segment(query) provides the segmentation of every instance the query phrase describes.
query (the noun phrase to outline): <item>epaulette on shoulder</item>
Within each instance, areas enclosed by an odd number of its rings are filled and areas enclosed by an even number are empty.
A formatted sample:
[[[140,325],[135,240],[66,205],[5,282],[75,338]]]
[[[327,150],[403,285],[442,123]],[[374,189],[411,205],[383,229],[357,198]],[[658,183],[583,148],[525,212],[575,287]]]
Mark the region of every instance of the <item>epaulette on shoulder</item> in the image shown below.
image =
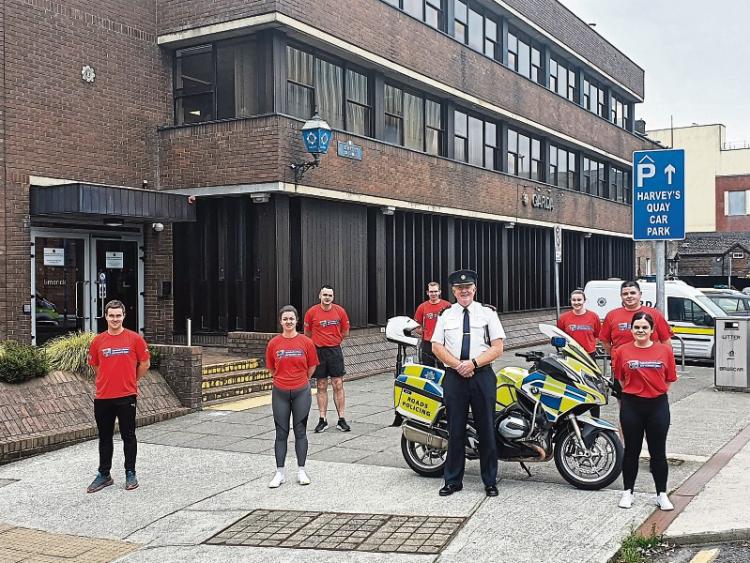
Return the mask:
[[[494,306],[490,304],[482,304],[482,306],[490,309],[495,312],[497,312],[497,308]]]
[[[446,311],[450,309],[452,307],[446,307],[438,312],[438,316],[440,316]]]

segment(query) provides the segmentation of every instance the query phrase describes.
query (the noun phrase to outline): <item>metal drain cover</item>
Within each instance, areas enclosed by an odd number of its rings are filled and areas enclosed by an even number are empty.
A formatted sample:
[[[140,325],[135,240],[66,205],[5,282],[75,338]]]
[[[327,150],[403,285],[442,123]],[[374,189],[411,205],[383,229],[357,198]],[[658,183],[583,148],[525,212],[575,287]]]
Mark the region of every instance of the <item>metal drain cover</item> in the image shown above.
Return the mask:
[[[379,514],[276,510],[256,509],[203,543],[214,545],[274,547],[305,549],[436,554],[443,550],[467,519],[462,517],[414,516]]]

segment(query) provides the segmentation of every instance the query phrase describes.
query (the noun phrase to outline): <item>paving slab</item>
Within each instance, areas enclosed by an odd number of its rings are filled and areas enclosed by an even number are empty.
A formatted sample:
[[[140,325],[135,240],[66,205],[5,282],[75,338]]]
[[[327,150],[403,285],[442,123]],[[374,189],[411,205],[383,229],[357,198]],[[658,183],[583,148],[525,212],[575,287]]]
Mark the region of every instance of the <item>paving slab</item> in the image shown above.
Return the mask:
[[[708,531],[718,535],[738,530],[750,530],[750,491],[748,473],[750,466],[750,441],[719,472],[688,505],[667,530],[666,535],[673,538],[702,534]]]

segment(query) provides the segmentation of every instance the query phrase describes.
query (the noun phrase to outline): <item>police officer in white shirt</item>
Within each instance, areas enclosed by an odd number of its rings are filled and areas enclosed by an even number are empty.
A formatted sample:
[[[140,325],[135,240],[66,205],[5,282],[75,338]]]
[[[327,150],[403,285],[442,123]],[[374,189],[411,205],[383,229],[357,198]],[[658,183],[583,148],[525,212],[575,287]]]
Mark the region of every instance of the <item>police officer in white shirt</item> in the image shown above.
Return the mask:
[[[491,366],[492,362],[502,355],[505,334],[495,310],[474,301],[476,291],[477,273],[471,270],[460,270],[450,274],[448,280],[457,302],[441,313],[431,340],[434,354],[447,367],[443,384],[448,423],[449,438],[447,457],[444,473],[444,485],[439,492],[440,496],[447,496],[461,490],[465,464],[466,429],[469,405],[473,413],[474,425],[478,433],[481,475],[487,496],[492,497],[499,495],[496,485],[498,461],[494,427],[494,417],[496,397],[496,377]]]

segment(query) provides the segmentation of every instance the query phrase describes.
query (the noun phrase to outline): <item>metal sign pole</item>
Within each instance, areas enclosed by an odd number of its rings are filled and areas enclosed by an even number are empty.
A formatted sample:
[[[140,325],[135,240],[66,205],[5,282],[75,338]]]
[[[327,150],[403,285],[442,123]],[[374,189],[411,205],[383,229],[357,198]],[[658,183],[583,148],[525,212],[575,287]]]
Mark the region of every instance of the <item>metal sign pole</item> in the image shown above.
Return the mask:
[[[560,311],[560,298],[559,275],[559,267],[562,260],[562,229],[560,225],[555,225],[554,230],[555,258],[554,279],[554,285],[557,319],[559,320],[561,314]]]
[[[665,287],[666,269],[666,241],[661,240],[659,241],[654,241],[654,245],[656,264],[656,308],[661,311],[663,315],[667,318]]]

